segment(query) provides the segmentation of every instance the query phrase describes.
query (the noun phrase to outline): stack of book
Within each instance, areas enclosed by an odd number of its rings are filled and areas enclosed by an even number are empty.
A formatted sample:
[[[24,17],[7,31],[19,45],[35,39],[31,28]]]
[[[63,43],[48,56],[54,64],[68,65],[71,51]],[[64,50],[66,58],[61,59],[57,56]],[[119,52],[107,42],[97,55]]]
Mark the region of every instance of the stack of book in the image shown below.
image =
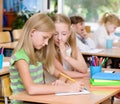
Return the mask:
[[[98,72],[100,73],[96,73],[95,76],[94,74],[90,80],[90,83],[95,86],[120,86],[120,73],[110,73]]]

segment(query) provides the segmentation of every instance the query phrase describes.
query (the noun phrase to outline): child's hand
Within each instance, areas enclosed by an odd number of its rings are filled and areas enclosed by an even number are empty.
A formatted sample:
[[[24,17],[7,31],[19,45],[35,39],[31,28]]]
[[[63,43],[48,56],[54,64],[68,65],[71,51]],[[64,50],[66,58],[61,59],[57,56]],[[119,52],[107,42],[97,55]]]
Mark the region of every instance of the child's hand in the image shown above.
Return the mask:
[[[82,91],[82,90],[84,87],[84,83],[80,82],[76,82],[70,85],[70,92],[77,92]]]
[[[63,81],[61,80],[57,80],[53,82],[52,85],[58,86],[59,85],[63,85],[67,84]]]
[[[59,47],[61,55],[63,58],[66,56],[66,49],[65,45],[63,41],[60,41]]]
[[[88,37],[88,35],[85,29],[84,28],[81,32],[81,34],[82,38],[87,39]]]

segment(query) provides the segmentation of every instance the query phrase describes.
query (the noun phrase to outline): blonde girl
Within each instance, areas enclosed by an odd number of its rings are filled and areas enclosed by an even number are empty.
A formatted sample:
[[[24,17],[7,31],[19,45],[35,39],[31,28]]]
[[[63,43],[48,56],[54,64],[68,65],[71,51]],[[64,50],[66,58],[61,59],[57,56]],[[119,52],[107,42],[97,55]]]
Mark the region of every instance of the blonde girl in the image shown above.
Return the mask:
[[[54,47],[52,35],[53,35],[55,27],[53,21],[45,14],[39,13],[34,15],[25,23],[21,36],[21,37],[17,46],[14,51],[10,61],[11,66],[10,67],[10,73],[11,87],[13,94],[15,94],[25,90],[28,94],[32,95],[39,94],[51,94],[61,92],[77,92],[81,90],[81,86],[80,82],[77,82],[73,84],[64,84],[59,86],[55,86],[51,84],[47,85],[44,84],[43,73],[44,68],[50,71],[50,73],[54,73],[55,68],[54,67]],[[18,101],[14,101],[11,103],[15,104],[16,102],[18,103],[22,103]],[[44,67],[43,68],[43,63],[44,65]]]
[[[113,46],[115,46],[120,47],[120,40],[119,42],[120,38],[120,37],[116,36],[114,33],[116,29],[116,28],[120,26],[120,21],[119,16],[118,18],[115,14],[109,13],[105,13],[100,20],[99,23],[100,24],[96,31],[95,30],[94,36],[94,40],[97,46],[97,47],[102,48],[106,48],[106,40],[108,39],[112,39],[113,41]]]
[[[73,78],[80,77],[82,77],[86,75],[87,70],[87,66],[81,53],[77,47],[76,46],[76,36],[74,32],[73,32],[71,28],[71,24],[70,19],[66,16],[62,14],[56,14],[52,17],[51,17],[54,22],[55,26],[55,32],[54,37],[56,53],[55,54],[57,60],[55,66],[56,64],[56,68],[62,72]]]

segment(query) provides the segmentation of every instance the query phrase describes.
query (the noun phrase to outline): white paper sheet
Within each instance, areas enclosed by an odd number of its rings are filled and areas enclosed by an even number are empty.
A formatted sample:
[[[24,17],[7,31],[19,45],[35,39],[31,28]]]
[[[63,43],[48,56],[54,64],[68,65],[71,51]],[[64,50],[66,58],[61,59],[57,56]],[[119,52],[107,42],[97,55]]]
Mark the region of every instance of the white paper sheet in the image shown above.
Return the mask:
[[[89,94],[90,92],[86,90],[82,90],[81,92],[71,92],[67,93],[69,92],[65,93],[57,93],[54,95],[63,96],[72,95],[85,94]]]
[[[87,50],[81,51],[81,52],[94,53],[98,53],[104,51],[104,49],[90,49],[92,50]]]
[[[3,67],[7,67],[11,65],[10,64],[9,62],[3,62]]]

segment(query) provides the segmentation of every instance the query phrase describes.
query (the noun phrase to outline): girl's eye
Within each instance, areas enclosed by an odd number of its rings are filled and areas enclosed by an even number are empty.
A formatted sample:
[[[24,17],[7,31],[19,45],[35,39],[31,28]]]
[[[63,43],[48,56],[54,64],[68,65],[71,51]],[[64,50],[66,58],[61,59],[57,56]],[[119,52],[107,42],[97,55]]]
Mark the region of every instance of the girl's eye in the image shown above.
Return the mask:
[[[61,35],[66,35],[66,33],[64,33]]]
[[[59,35],[57,34],[57,33],[53,35],[55,36]]]
[[[49,37],[44,37],[42,38],[47,39]]]

